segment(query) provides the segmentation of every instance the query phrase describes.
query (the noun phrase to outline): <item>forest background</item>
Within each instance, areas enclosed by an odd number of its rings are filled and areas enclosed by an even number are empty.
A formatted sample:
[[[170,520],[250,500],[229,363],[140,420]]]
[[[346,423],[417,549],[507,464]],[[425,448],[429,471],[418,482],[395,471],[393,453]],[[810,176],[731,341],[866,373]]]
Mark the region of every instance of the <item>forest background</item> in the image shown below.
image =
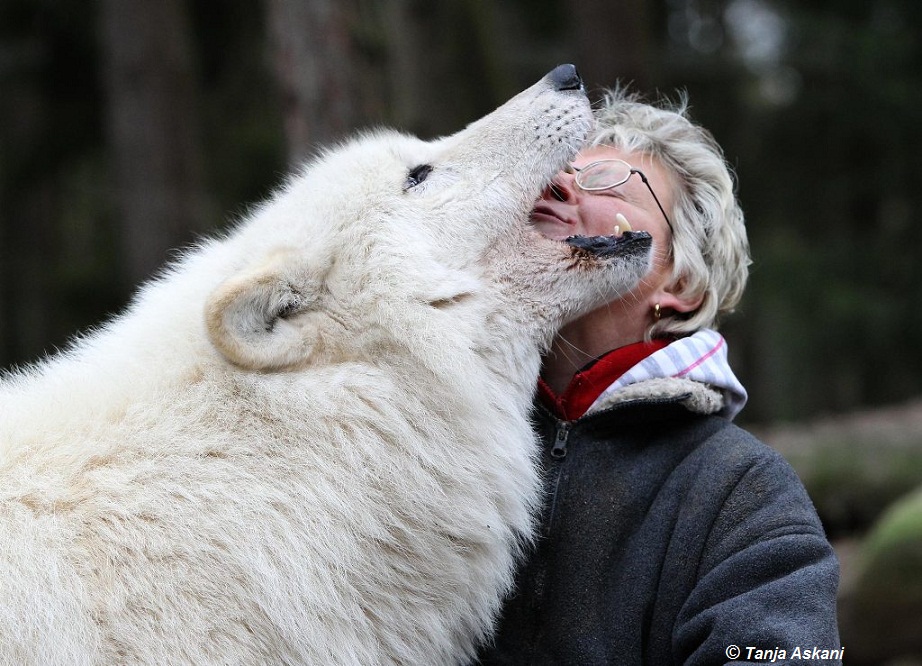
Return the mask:
[[[833,537],[843,537],[843,562],[851,558],[847,539],[862,534],[922,482],[922,219],[922,3],[911,0],[362,0],[0,0],[0,368],[34,361],[125,306],[137,286],[191,241],[232,222],[270,192],[299,161],[358,128],[388,124],[428,138],[452,132],[481,116],[561,62],[576,63],[593,95],[619,81],[653,99],[688,93],[693,118],[714,132],[737,176],[754,258],[750,287],[738,314],[724,322],[735,369],[752,396],[741,420],[787,454],[808,486]],[[922,622],[922,536],[916,545],[919,606],[899,606],[899,615]]]

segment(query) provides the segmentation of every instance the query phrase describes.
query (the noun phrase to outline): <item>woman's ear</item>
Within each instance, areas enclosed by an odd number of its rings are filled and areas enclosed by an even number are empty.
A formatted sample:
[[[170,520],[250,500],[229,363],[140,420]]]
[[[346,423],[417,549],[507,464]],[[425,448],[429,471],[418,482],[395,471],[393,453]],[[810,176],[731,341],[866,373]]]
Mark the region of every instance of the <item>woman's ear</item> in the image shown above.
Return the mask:
[[[316,308],[321,286],[319,280],[312,277],[303,265],[303,260],[292,251],[283,251],[273,255],[264,263],[228,278],[211,293],[206,303],[205,316],[209,340],[228,361],[246,369],[260,371],[281,370],[307,360],[317,340],[320,315]]]
[[[686,313],[693,312],[701,306],[705,297],[704,293],[694,294],[686,294],[687,288],[687,282],[684,277],[680,277],[671,283],[658,290],[652,296],[654,303],[658,303],[662,311],[670,311],[682,313]]]

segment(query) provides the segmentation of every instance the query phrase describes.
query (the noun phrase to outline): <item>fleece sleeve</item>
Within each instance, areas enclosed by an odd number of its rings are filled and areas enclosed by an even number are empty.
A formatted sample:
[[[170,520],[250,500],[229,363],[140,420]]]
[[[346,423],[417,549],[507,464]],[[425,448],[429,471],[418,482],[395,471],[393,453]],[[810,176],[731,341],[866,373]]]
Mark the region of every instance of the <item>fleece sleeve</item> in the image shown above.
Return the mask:
[[[673,635],[674,661],[691,666],[746,662],[804,663],[813,665],[842,663],[836,619],[836,595],[840,568],[810,500],[793,470],[780,456],[768,455],[757,461],[748,469],[727,497],[713,525],[699,566],[698,581],[679,613]]]

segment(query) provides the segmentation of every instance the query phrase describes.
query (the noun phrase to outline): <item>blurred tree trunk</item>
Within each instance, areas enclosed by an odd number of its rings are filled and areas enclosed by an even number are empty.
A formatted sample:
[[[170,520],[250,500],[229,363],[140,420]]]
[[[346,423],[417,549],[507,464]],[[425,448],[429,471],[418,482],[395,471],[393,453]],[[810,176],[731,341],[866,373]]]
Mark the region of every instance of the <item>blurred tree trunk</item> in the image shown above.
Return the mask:
[[[54,280],[54,227],[59,208],[54,175],[42,174],[15,194],[15,201],[7,210],[12,222],[0,240],[0,275],[5,287],[12,285],[12,289],[0,295],[0,339],[2,358],[33,359],[47,352],[47,341],[55,335]]]
[[[120,245],[125,278],[133,285],[164,263],[169,249],[188,243],[195,232],[208,229],[208,207],[204,189],[198,100],[189,23],[183,0],[102,0],[100,29],[107,108],[107,136],[112,154],[121,236]]]
[[[3,127],[0,137],[0,284],[0,366],[6,366],[10,360],[20,362],[34,359],[49,351],[49,341],[56,338],[59,309],[55,307],[56,267],[56,223],[62,210],[59,193],[60,171],[53,159],[48,157],[48,136],[52,131],[53,101],[49,100],[36,82],[25,77],[10,76],[0,95],[0,123]]]
[[[567,4],[575,36],[577,65],[588,88],[610,87],[619,79],[640,91],[648,89],[654,80],[653,63],[653,31],[649,0],[621,0],[614,2],[607,0],[568,0]]]
[[[431,115],[424,112],[424,102],[427,80],[427,72],[423,70],[426,64],[431,68],[432,58],[420,59],[417,55],[422,52],[424,32],[427,27],[432,32],[432,23],[422,25],[412,10],[416,0],[393,0],[387,4],[383,19],[388,48],[388,77],[389,81],[388,94],[393,121],[398,125],[410,131],[421,133],[426,124],[426,116]]]
[[[478,0],[459,0],[437,3],[420,0],[392,0],[387,2],[383,18],[387,39],[387,58],[388,92],[394,120],[398,125],[425,138],[453,132],[494,108],[516,89],[516,82],[508,75],[500,54],[502,50],[496,42],[498,34],[507,41],[496,5]]]
[[[281,91],[289,163],[294,165],[312,154],[317,148],[342,138],[354,129],[373,120],[379,120],[382,113],[381,95],[384,88],[380,58],[383,42],[372,26],[377,3],[354,0],[269,0],[267,4],[267,29],[276,77]]]
[[[8,293],[13,285],[13,274],[10,268],[11,258],[12,258],[10,236],[7,229],[7,221],[0,213],[0,367],[4,367],[6,359],[11,356],[12,342],[12,337],[9,330],[9,322],[12,316],[11,299]],[[5,211],[4,172],[0,167],[0,212]]]

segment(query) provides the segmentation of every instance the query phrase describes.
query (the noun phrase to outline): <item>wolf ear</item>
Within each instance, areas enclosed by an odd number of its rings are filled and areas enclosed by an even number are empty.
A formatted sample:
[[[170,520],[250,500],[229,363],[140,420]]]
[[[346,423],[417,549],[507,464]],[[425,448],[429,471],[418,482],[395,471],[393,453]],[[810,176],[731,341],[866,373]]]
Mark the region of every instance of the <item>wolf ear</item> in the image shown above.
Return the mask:
[[[291,251],[272,256],[265,264],[231,277],[221,284],[208,297],[205,313],[207,334],[211,342],[227,360],[246,369],[262,371],[285,369],[308,359],[317,338],[317,312],[315,308],[320,292],[320,283],[303,269],[303,259],[300,271]]]

